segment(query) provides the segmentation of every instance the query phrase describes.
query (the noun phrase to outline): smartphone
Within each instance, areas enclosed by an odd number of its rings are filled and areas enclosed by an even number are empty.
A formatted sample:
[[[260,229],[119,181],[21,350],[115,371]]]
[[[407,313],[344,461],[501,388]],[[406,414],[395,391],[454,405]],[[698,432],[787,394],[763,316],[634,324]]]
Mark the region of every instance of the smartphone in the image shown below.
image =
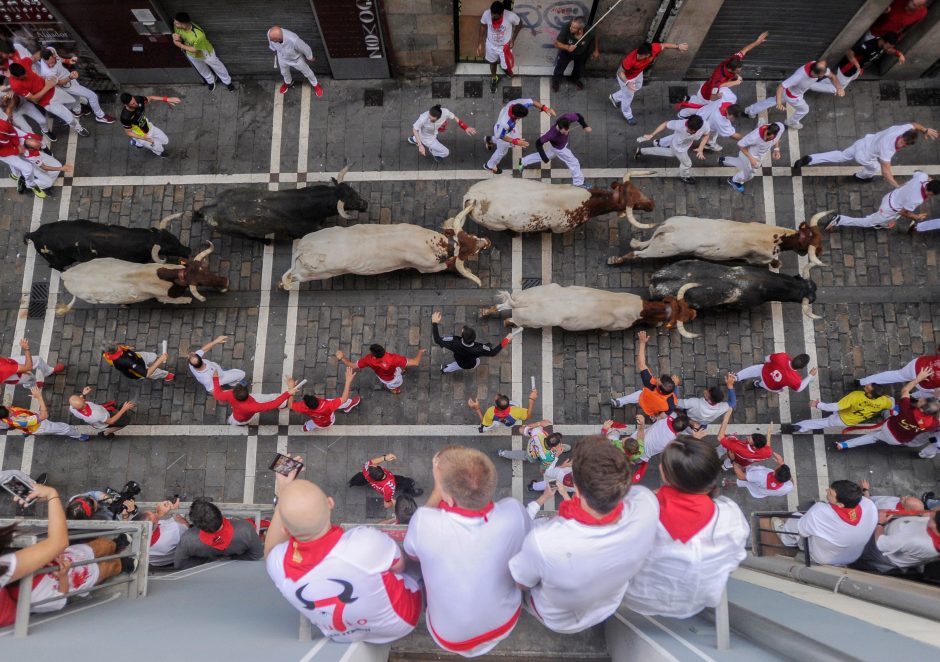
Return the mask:
[[[284,476],[288,476],[295,470],[299,472],[303,467],[304,463],[284,454],[277,453],[269,468],[274,471]]]
[[[35,484],[29,476],[20,472],[12,472],[8,475],[3,477],[0,481],[0,486],[13,495],[25,501],[27,506],[32,505],[35,499],[27,501],[27,497],[33,491]]]
[[[553,489],[557,489],[557,481],[553,479],[548,481],[548,486],[552,488]]]

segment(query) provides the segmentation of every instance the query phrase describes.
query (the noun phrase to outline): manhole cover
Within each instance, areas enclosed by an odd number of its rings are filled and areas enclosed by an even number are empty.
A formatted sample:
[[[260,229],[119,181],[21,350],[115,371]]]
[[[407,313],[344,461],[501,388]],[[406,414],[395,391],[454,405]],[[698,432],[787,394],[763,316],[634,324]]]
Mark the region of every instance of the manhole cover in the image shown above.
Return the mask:
[[[542,278],[522,278],[522,288],[523,290],[542,285]]]
[[[515,86],[513,87],[506,87],[502,88],[503,94],[503,104],[507,103],[515,99],[521,98],[522,94],[522,90],[521,86]]]
[[[48,283],[36,283],[31,286],[28,308],[28,318],[33,319],[44,318],[48,302],[49,288]]]
[[[940,106],[940,88],[935,88],[931,89],[907,89],[907,106]]]
[[[482,98],[483,88],[483,83],[480,81],[464,81],[464,97],[469,98]]]
[[[384,505],[383,499],[379,497],[368,496],[366,502],[366,518],[370,520],[381,519],[385,519],[388,515]]]
[[[880,97],[880,101],[898,101],[900,98],[900,89],[899,84],[891,82],[882,82],[879,87]]]
[[[384,100],[384,92],[380,89],[366,89],[364,93],[364,102],[366,107],[379,107],[383,106]]]
[[[449,99],[451,96],[451,83],[448,81],[444,81],[440,82],[432,82],[432,97],[436,99]]]

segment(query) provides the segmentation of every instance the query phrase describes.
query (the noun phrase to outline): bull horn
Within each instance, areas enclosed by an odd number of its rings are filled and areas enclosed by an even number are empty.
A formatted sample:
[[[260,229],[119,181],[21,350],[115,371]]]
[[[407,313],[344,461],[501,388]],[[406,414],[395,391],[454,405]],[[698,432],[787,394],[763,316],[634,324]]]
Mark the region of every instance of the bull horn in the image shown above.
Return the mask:
[[[345,177],[349,170],[349,166],[346,164],[336,176],[335,180],[337,184],[342,183]]]
[[[808,298],[802,298],[802,310],[804,315],[809,318],[814,320],[821,319],[823,317],[814,314],[812,311],[811,305]]]
[[[475,283],[478,287],[482,287],[482,284],[479,278],[474,274],[468,270],[463,260],[456,259],[454,263],[454,268],[459,274]]]
[[[151,258],[154,263],[165,264],[167,261],[159,256],[159,252],[161,248],[159,244],[154,244],[151,250]]]
[[[809,223],[810,227],[816,227],[821,219],[826,216],[832,213],[835,210],[827,210],[818,213],[812,216]]]
[[[442,225],[442,229],[453,231],[455,235],[462,230],[465,220],[474,207],[473,203],[470,203],[460,212],[456,215],[444,221]]]
[[[683,337],[689,339],[693,339],[698,338],[700,334],[693,333],[686,330],[682,321],[677,321],[676,326],[678,333]]]
[[[640,229],[647,229],[654,228],[656,224],[645,224],[638,221],[635,216],[631,207],[627,206],[624,211],[617,216],[620,218],[626,217],[629,223],[633,226]]]
[[[73,295],[71,301],[67,304],[61,304],[56,307],[55,311],[57,316],[62,316],[68,313],[73,307],[76,302],[77,298]]]
[[[811,244],[808,248],[808,257],[809,263],[813,266],[825,266],[825,263],[820,260],[817,256],[817,248]]]
[[[682,301],[687,291],[695,287],[697,287],[700,285],[697,283],[687,283],[680,288],[676,296],[677,300]]]
[[[208,247],[194,257],[193,260],[195,262],[201,261],[214,251],[214,245],[211,241],[207,241]]]
[[[655,174],[655,171],[649,170],[628,170],[623,178],[623,183],[629,182],[632,176],[649,176]]]
[[[341,200],[337,200],[337,211],[340,216],[345,219],[351,219],[352,217],[345,210],[345,203]]]
[[[169,214],[161,219],[157,225],[157,229],[161,230],[165,230],[169,225],[169,223],[183,216],[183,212],[179,212],[177,213]]]
[[[193,297],[194,298],[202,302],[206,302],[206,298],[198,292],[195,284],[189,285],[189,290]]]

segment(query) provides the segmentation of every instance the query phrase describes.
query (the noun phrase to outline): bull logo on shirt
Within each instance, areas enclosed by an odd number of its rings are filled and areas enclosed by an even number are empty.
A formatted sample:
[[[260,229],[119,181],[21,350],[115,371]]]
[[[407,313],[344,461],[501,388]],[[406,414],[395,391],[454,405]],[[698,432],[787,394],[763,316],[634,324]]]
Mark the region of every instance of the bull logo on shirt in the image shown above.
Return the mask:
[[[343,614],[346,605],[354,602],[359,599],[353,596],[353,589],[352,584],[344,580],[336,579],[329,580],[339,584],[344,588],[339,595],[323,599],[310,601],[303,597],[303,591],[310,584],[306,584],[298,588],[294,595],[306,610],[325,610],[330,607],[334,608],[332,619],[333,628],[338,632],[346,632],[346,626],[343,620]]]

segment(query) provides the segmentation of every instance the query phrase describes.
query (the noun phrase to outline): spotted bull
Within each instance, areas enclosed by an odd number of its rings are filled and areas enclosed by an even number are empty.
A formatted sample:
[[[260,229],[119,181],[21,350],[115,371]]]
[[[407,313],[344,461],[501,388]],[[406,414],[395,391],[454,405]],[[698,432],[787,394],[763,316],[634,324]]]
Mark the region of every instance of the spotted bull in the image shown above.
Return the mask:
[[[345,219],[353,218],[347,211],[366,212],[369,206],[350,185],[342,181],[349,168],[345,168],[328,184],[316,184],[297,189],[274,191],[240,188],[227,189],[221,192],[216,203],[205,206],[194,212],[193,222],[205,222],[222,233],[265,241],[268,235],[273,234],[275,239],[283,240],[300,238],[323,227],[328,218],[338,215]]]
[[[178,213],[164,217],[155,228],[132,228],[105,224],[83,219],[68,221],[60,221],[42,225],[36,230],[25,235],[24,242],[32,241],[38,254],[45,259],[51,268],[63,271],[72,264],[85,262],[98,258],[112,257],[135,263],[159,262],[164,259],[174,261],[189,258],[191,250],[182,244],[178,238],[166,229],[169,223],[183,214]]]
[[[638,323],[657,324],[665,322],[668,329],[675,326],[682,336],[688,338],[698,337],[684,329],[684,323],[694,320],[697,314],[684,299],[687,291],[694,288],[695,284],[691,283],[663,301],[648,301],[636,295],[576,286],[565,287],[553,283],[523,290],[514,294],[504,291],[498,292],[499,304],[480,310],[480,316],[484,317],[508,310],[513,314],[503,322],[506,326],[533,327],[547,328],[556,326],[571,331],[601,330],[614,331],[626,329]]]
[[[481,281],[466,267],[466,261],[492,246],[490,240],[464,232],[462,227],[469,210],[469,206],[455,217],[444,222],[442,232],[408,224],[368,224],[328,228],[309,234],[298,242],[292,267],[282,277],[279,287],[290,290],[297,282],[322,280],[345,274],[374,275],[411,267],[424,274],[452,270],[481,286]]]
[[[72,296],[72,301],[56,309],[59,314],[65,314],[73,307],[77,299],[97,304],[130,304],[153,299],[170,304],[189,304],[194,298],[205,302],[205,298],[196,288],[206,287],[227,291],[229,279],[210,272],[207,257],[214,250],[211,242],[209,247],[190,260],[181,265],[161,264],[138,264],[113,258],[99,258],[76,265],[63,272],[62,283]]]
[[[508,177],[495,177],[478,182],[469,189],[463,200],[464,207],[472,205],[471,218],[479,224],[492,230],[508,230],[520,233],[550,231],[557,233],[567,232],[582,225],[592,218],[616,211],[620,217],[625,217],[636,227],[649,228],[654,226],[640,223],[635,217],[634,210],[653,211],[654,203],[631,181],[631,174],[641,174],[628,172],[621,181],[614,181],[609,189],[599,188],[586,189],[568,184],[552,184],[530,179],[516,179]]]

